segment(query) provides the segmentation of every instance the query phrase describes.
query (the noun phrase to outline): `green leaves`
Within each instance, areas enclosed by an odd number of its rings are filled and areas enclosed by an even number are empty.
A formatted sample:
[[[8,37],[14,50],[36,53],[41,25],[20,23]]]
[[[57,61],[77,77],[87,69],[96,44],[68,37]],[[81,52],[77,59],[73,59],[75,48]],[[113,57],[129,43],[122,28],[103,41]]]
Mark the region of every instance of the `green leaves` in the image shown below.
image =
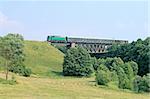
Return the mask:
[[[19,34],[9,34],[3,37],[1,37],[0,42],[1,46],[0,44],[0,54],[3,58],[7,60],[7,69],[9,70],[13,68],[13,69],[17,69],[15,70],[11,70],[12,72],[14,71],[18,71],[14,73],[19,73],[20,75],[20,72],[24,70],[25,71],[21,73],[23,73],[27,72],[30,76],[30,73],[31,75],[30,70],[26,69],[24,66],[23,61],[25,60],[25,56],[23,51],[24,51],[23,49],[24,45],[24,41],[23,36],[22,36]],[[27,74],[23,74],[21,75],[25,75]],[[23,66],[23,70],[22,68]]]
[[[97,84],[102,85],[107,85],[107,84],[111,79],[111,77],[109,76],[111,76],[109,71],[101,70],[99,70],[96,74],[96,80]]]
[[[109,56],[114,57],[121,57],[125,62],[130,61],[135,61],[138,65],[139,66],[138,75],[142,76],[148,74],[146,73],[150,73],[149,67],[150,61],[149,62],[150,56],[149,58],[150,54],[150,37],[149,37],[144,40],[138,39],[136,42],[134,41],[131,43],[119,46],[115,45],[113,45],[110,49],[109,47],[109,52],[111,55]]]
[[[99,66],[98,67],[96,73],[96,79],[98,84],[107,85],[108,82],[113,81],[113,82],[116,81],[118,82],[118,87],[124,89],[132,89],[133,85],[133,79],[135,76],[138,70],[137,65],[136,63],[132,61],[131,62],[127,62],[123,63],[125,62],[120,58],[114,57],[116,58],[114,58],[98,59]]]
[[[93,71],[92,65],[91,58],[89,54],[85,49],[78,47],[76,48],[70,48],[67,52],[65,58],[64,56],[63,70],[63,74],[69,76],[90,76]]]
[[[133,83],[134,83],[134,91],[139,92],[150,92],[150,74],[146,74],[148,75],[142,77],[138,76],[136,76]]]

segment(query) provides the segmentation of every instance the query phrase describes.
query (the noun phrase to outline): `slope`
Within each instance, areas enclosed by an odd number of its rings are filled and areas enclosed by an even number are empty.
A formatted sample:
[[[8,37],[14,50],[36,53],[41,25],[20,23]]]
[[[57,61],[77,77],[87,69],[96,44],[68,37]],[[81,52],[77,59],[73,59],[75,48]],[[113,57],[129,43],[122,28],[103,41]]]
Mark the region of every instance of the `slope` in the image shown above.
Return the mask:
[[[39,75],[42,76],[50,76],[52,77],[57,74],[61,72],[62,71],[63,55],[59,50],[50,45],[46,42],[34,41],[25,41],[25,45],[24,50],[26,56],[25,59],[25,65],[30,68],[32,69],[33,74]]]

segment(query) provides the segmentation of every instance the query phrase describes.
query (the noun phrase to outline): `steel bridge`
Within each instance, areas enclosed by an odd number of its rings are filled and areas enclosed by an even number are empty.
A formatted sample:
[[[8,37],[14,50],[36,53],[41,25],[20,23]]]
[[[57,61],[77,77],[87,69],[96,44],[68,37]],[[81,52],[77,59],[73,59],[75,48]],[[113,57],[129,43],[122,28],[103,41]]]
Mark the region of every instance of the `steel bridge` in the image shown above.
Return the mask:
[[[84,48],[90,53],[106,53],[108,48],[112,46],[114,44],[118,44],[118,45],[122,44],[126,44],[129,42],[126,40],[116,40],[102,39],[96,39],[82,38],[68,38],[67,42],[52,42],[50,43],[55,44],[61,46],[75,47],[79,46]]]

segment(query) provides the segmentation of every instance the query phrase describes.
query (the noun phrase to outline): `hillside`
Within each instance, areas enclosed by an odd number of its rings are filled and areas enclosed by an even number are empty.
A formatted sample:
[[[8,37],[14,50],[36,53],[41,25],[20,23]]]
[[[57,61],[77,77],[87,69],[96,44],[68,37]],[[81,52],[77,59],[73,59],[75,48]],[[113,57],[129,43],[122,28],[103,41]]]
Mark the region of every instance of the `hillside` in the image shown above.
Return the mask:
[[[63,55],[59,50],[50,45],[46,42],[32,41],[25,41],[25,45],[24,50],[26,56],[25,59],[25,65],[30,68],[32,69],[33,74],[44,76],[48,76],[48,75],[52,77],[53,76],[56,74],[61,72],[62,71]]]

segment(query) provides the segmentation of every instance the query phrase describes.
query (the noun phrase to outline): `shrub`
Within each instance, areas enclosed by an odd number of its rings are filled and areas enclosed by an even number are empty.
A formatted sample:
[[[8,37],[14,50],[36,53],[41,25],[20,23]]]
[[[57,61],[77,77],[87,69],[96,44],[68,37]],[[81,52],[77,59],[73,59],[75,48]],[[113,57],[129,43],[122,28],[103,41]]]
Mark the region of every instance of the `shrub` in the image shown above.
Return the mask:
[[[120,66],[117,71],[118,78],[119,82],[118,80],[119,84],[118,82],[118,87],[124,89],[130,89],[131,87],[129,80],[127,77],[127,76],[124,71]]]
[[[86,50],[80,47],[76,47],[78,48],[72,48],[68,49],[68,50],[65,57],[64,56],[63,70],[63,74],[66,76],[89,76],[93,73],[93,69],[90,55],[89,54]]]
[[[118,58],[116,57],[114,58],[112,58],[111,64],[109,66],[110,70],[113,71],[120,67],[124,64],[123,60],[119,57]]]
[[[117,82],[119,88],[126,89],[133,89],[133,83],[132,83],[134,78],[138,71],[138,67],[136,62],[130,61],[131,62],[127,62],[123,63],[125,62],[120,58],[118,57],[114,57],[114,58],[98,59],[98,63],[99,65],[97,71],[98,72],[99,70],[108,71],[109,71],[109,72],[111,76],[111,78],[110,76],[111,81],[115,81],[116,82],[117,80],[118,84]]]
[[[150,92],[150,74],[146,74],[148,75],[142,77],[138,76],[136,76],[133,82],[134,88],[133,90],[136,92]]]
[[[29,77],[30,76],[32,72],[30,68],[28,68],[23,65],[20,66],[18,65],[14,66],[11,66],[11,68],[9,68],[9,71],[16,73],[17,73],[22,76]]]
[[[98,61],[95,57],[93,59],[92,57],[92,62],[94,70],[97,71],[98,65],[99,67]]]
[[[29,77],[31,74],[32,73],[30,68],[23,68],[20,74],[21,75],[27,77]]]
[[[131,66],[133,70],[134,76],[136,76],[138,72],[138,64],[136,62],[132,61],[128,62]]]
[[[110,76],[111,76],[109,69],[103,64],[101,64],[98,68],[96,74],[96,80],[97,84],[102,85],[107,85],[107,83],[111,80]]]
[[[107,85],[107,84],[110,80],[110,73],[108,71],[100,70],[96,73],[96,81],[98,85]]]
[[[111,74],[111,81],[118,81],[118,76],[116,72],[117,71],[112,71]]]

